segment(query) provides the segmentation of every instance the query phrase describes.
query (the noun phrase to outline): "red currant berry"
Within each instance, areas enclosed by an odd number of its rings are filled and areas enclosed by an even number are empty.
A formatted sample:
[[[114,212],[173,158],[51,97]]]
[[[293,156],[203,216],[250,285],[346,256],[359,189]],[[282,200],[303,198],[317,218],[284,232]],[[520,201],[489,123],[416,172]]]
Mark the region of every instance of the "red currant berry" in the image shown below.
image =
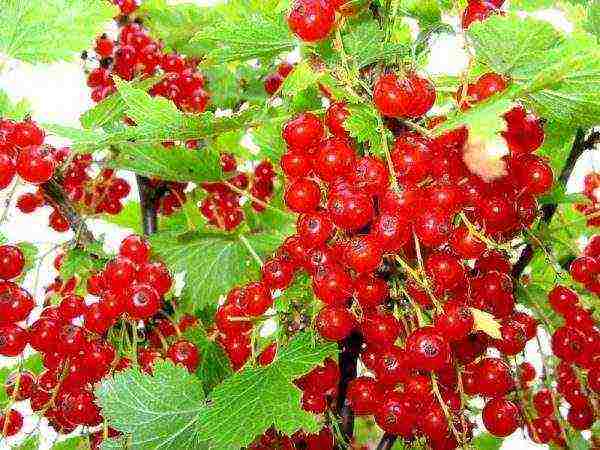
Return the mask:
[[[54,173],[56,167],[56,163],[51,153],[48,148],[41,146],[29,146],[22,149],[17,159],[16,168],[17,172],[22,179],[33,184],[42,184],[50,180]]]
[[[20,355],[24,350],[28,340],[27,332],[16,324],[7,324],[3,325],[0,325],[0,356],[13,357]]]
[[[325,118],[325,123],[333,135],[340,137],[345,137],[348,135],[347,131],[344,126],[344,123],[350,114],[347,107],[345,103],[341,102],[337,102],[330,105],[326,113]]]
[[[451,349],[446,339],[442,336],[432,327],[423,327],[413,332],[406,340],[406,350],[411,363],[415,369],[432,371],[441,369],[448,365],[451,361]]]
[[[383,399],[383,395],[379,386],[375,379],[362,376],[354,379],[348,384],[347,397],[347,401],[353,412],[357,415],[370,415],[375,413],[379,405]]]
[[[6,437],[14,436],[22,429],[23,425],[23,417],[21,413],[11,408],[6,415],[0,415],[0,434]]]
[[[295,0],[293,4],[287,19],[290,28],[294,34],[304,41],[311,42],[319,41],[325,39],[329,34],[333,27],[335,19],[335,12],[329,1],[317,0]]]
[[[327,306],[319,312],[315,319],[315,325],[318,332],[324,339],[332,341],[339,341],[349,336],[352,331],[356,328],[357,322],[354,315],[344,307],[332,306]]]
[[[126,311],[133,317],[139,319],[146,319],[151,317],[159,311],[161,303],[161,298],[157,291],[151,286],[142,284],[138,284],[132,288],[130,293],[126,296]]]
[[[170,346],[167,352],[167,357],[175,363],[183,365],[191,373],[195,372],[199,365],[200,358],[197,347],[189,341],[183,340],[179,340]]]
[[[16,168],[15,163],[12,157],[5,153],[0,153],[0,190],[7,188],[12,182],[16,173]]]
[[[18,247],[10,245],[2,245],[0,248],[0,279],[7,280],[13,279],[21,275],[25,264],[25,259],[23,253]]]
[[[502,397],[498,397],[487,402],[482,413],[483,423],[488,431],[495,436],[502,437],[510,436],[520,425],[521,421],[521,414],[518,406],[513,402]]]
[[[303,113],[285,124],[283,128],[282,135],[287,144],[290,149],[294,149],[302,153],[306,153],[309,149],[318,144],[324,134],[324,128],[320,119],[312,113]]]
[[[311,180],[306,178],[301,178],[292,182],[286,189],[284,197],[285,204],[293,211],[299,213],[309,213],[316,210],[321,200],[321,192],[318,184]]]

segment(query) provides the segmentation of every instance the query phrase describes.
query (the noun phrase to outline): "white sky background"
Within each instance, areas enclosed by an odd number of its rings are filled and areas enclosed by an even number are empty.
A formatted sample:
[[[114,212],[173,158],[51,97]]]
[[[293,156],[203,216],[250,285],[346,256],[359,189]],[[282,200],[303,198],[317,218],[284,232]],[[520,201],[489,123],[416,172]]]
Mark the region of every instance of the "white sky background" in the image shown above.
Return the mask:
[[[8,69],[0,74],[0,88],[6,91],[13,100],[27,99],[31,104],[34,120],[49,123],[57,123],[69,126],[79,126],[79,115],[93,106],[86,83],[81,61],[34,66],[21,63],[10,64]],[[49,208],[43,208],[30,215],[24,215],[16,211],[13,203],[10,207],[9,218],[5,225],[0,225],[0,233],[4,234],[11,242],[32,241],[40,247],[40,254],[46,253],[58,243],[65,242],[71,238],[71,233],[57,233],[48,228]],[[458,74],[465,67],[466,57],[457,38],[446,36],[435,41],[427,71],[431,74]],[[589,171],[592,166],[600,167],[600,159],[597,151],[588,153],[580,160],[574,177],[569,184],[572,190],[580,190],[582,186],[582,176]],[[94,233],[105,233],[109,249],[116,250],[120,241],[128,232],[113,226],[96,222],[91,225]],[[43,297],[42,287],[50,283],[56,275],[52,263],[55,253],[49,253],[40,272],[37,295],[38,300]],[[545,448],[522,438],[522,433],[519,431],[504,442],[502,450],[523,450]],[[568,32],[572,27],[557,11],[547,10],[536,14],[539,18],[551,21],[556,26]],[[42,424],[41,428],[44,441],[42,449],[48,449],[56,438],[55,433]],[[171,3],[196,3],[202,5],[219,3],[219,0],[171,0]],[[0,450],[7,450],[22,439],[22,435],[0,443]],[[31,432],[37,425],[37,420],[29,416],[26,420],[24,432]],[[9,190],[0,191],[0,215],[4,208]],[[0,366],[15,364],[9,359],[0,357]],[[26,282],[28,289],[33,290],[33,277],[31,275]],[[35,191],[32,186],[19,187],[20,192]],[[16,407],[27,413],[26,401]],[[130,199],[135,200],[137,195],[134,188]],[[64,144],[58,140],[53,143]]]

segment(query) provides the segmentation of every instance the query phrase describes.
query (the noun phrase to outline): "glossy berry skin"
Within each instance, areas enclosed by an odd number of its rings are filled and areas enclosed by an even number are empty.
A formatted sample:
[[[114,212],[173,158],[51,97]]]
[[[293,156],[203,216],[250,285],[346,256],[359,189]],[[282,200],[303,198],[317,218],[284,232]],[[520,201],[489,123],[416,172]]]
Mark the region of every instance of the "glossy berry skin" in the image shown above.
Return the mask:
[[[572,406],[569,410],[567,417],[568,422],[574,429],[579,430],[585,430],[590,429],[594,421],[594,413],[592,409],[588,404],[583,406]]]
[[[195,372],[200,362],[200,357],[196,346],[190,342],[185,340],[179,340],[171,345],[167,351],[167,357],[176,364],[181,364],[191,373]]]
[[[10,245],[2,245],[0,248],[0,279],[5,280],[10,280],[16,278],[22,273],[25,263],[25,259],[23,253],[18,247]]]
[[[16,401],[22,401],[30,398],[36,387],[36,382],[35,377],[30,371],[23,371],[19,373],[15,372],[8,376],[4,384],[4,388],[9,398],[15,398]],[[18,390],[16,394],[14,393],[17,383],[17,378],[19,382]]]
[[[276,343],[271,343],[261,352],[257,358],[257,362],[262,366],[267,366],[273,362],[277,354],[278,347]]]
[[[280,163],[283,173],[290,179],[308,176],[312,169],[312,162],[308,156],[298,151],[287,151],[282,157]]]
[[[335,12],[329,1],[321,0],[295,0],[293,4],[287,19],[289,27],[301,40],[308,42],[316,42],[325,39],[329,34],[333,27],[335,19]]]
[[[38,127],[37,124],[30,120],[26,120],[15,124],[11,137],[12,142],[18,147],[37,146],[42,145],[44,141],[44,131]]]
[[[400,78],[394,73],[382,74],[374,86],[373,97],[374,102],[377,108],[383,116],[394,117],[401,117],[406,116],[411,104],[413,92],[408,79],[404,78]]]
[[[311,180],[306,178],[294,180],[287,188],[284,195],[284,201],[287,207],[291,210],[298,213],[310,213],[316,211],[321,199],[321,192],[318,184]]]
[[[14,324],[7,324],[3,325],[0,325],[0,356],[15,357],[22,353],[28,341],[27,332],[22,328]]]
[[[336,306],[327,306],[320,311],[316,317],[315,322],[316,329],[324,339],[332,341],[339,341],[349,336],[353,329],[355,329],[357,325],[356,319],[352,313],[345,308]]]
[[[294,275],[294,269],[292,265],[280,258],[273,258],[264,262],[261,270],[263,283],[271,290],[287,288],[292,282]]]
[[[65,320],[71,320],[83,314],[86,307],[83,298],[79,296],[75,295],[69,295],[63,299],[59,305],[59,313],[61,317]]]
[[[375,308],[385,301],[389,295],[389,288],[386,282],[382,279],[369,274],[365,274],[357,278],[354,284],[354,296],[364,310]]]
[[[66,218],[57,210],[54,210],[49,217],[49,226],[57,232],[62,233],[66,232],[70,229],[70,225]]]
[[[316,296],[325,303],[329,305],[343,305],[352,297],[352,280],[349,274],[343,268],[338,265],[330,265],[332,266],[318,267],[313,277],[313,290]]]
[[[150,245],[143,237],[136,235],[130,235],[124,239],[121,243],[119,251],[119,255],[130,260],[137,264],[142,264],[148,261],[150,250]]]
[[[415,369],[430,371],[439,370],[448,365],[451,361],[451,350],[447,340],[432,327],[423,327],[413,332],[406,341],[406,351],[412,365]]]
[[[126,311],[133,317],[139,319],[146,319],[154,315],[160,309],[161,299],[157,291],[152,286],[140,284],[133,287],[126,299]]]
[[[11,408],[6,415],[0,415],[0,435],[6,437],[10,437],[15,435],[22,429],[23,425],[23,417],[21,413]]]
[[[476,369],[476,376],[479,381],[478,386],[478,390],[481,395],[487,397],[494,397],[504,395],[514,388],[514,381],[511,374],[509,366],[501,359],[488,357],[481,360]]]
[[[116,293],[121,292],[130,287],[134,281],[136,270],[132,261],[126,258],[118,257],[107,263],[104,272],[104,278],[107,286],[111,291]]]
[[[443,314],[437,316],[435,320],[435,327],[448,341],[459,341],[465,338],[472,331],[474,324],[474,318],[472,313],[468,307],[458,302],[447,302],[444,306],[444,310]]]
[[[445,252],[433,252],[427,259],[425,263],[425,271],[436,287],[439,292],[450,291],[456,288],[465,278],[465,270],[459,259]]]
[[[362,334],[366,343],[377,348],[391,347],[395,342],[401,333],[401,326],[398,320],[391,314],[373,312],[364,314],[360,326]]]
[[[541,416],[549,416],[554,414],[554,406],[551,392],[547,389],[544,388],[537,392],[533,397],[532,401],[535,409],[537,413]]]
[[[362,193],[346,192],[337,192],[335,193],[330,193],[327,208],[330,214],[331,219],[335,225],[345,230],[355,230],[361,228],[370,222],[374,215],[373,203],[370,197]]]
[[[273,299],[266,285],[261,282],[255,282],[246,286],[243,290],[240,301],[243,308],[248,315],[255,317],[262,315],[273,305]]]
[[[17,159],[16,166],[17,172],[22,179],[33,184],[41,184],[47,182],[53,176],[56,164],[48,149],[42,146],[28,146],[21,150]]]
[[[138,282],[150,285],[163,297],[170,289],[172,284],[172,278],[168,269],[164,263],[157,261],[155,262],[149,262],[141,266],[137,274],[137,278]]]
[[[378,194],[386,190],[389,184],[389,175],[387,167],[383,161],[372,156],[364,156],[356,161],[350,173],[350,179],[355,188],[362,191],[363,190],[371,194]]]
[[[519,407],[511,401],[503,397],[498,397],[487,402],[483,410],[482,415],[483,423],[488,431],[495,436],[500,437],[506,437],[513,433],[520,425],[521,419]]]
[[[579,298],[576,292],[564,286],[558,285],[553,288],[548,295],[548,299],[553,310],[560,314],[564,315],[573,310],[579,304]]]
[[[348,384],[347,399],[348,404],[352,410],[357,415],[367,415],[374,414],[382,399],[382,393],[375,379],[363,376],[354,379]]]
[[[0,153],[0,190],[7,188],[13,180],[16,173],[16,168],[15,163],[12,157],[5,153]]]
[[[503,77],[495,73],[490,72],[483,75],[473,84],[469,85],[466,93],[470,102],[477,103],[482,101],[501,91],[505,90],[507,86],[507,83]]]
[[[334,227],[333,223],[327,215],[318,211],[318,213],[304,214],[299,217],[297,223],[297,232],[300,237],[307,245],[307,246],[314,247],[324,244],[333,236],[334,231]]]
[[[414,415],[414,410],[409,398],[405,395],[393,391],[387,394],[375,415],[376,423],[386,432],[406,438],[411,438],[413,434],[413,429],[415,425],[416,419]]]
[[[507,143],[509,150],[513,155],[518,154],[530,153],[536,150],[542,145],[544,138],[544,131],[539,119],[534,114],[528,113],[523,107],[519,106],[507,112],[504,116],[507,123],[507,130],[502,134]]]
[[[396,141],[391,153],[391,157],[398,180],[402,183],[411,185],[419,183],[425,179],[429,172],[432,155],[431,150],[431,141],[414,132],[401,134]]]
[[[306,152],[320,141],[324,134],[324,128],[320,119],[312,113],[302,113],[295,118],[287,122],[284,126],[282,132],[283,138],[290,149],[296,149],[301,152]]]
[[[325,117],[325,123],[333,135],[340,137],[346,137],[348,133],[344,126],[344,121],[348,118],[350,114],[346,105],[344,102],[337,102],[331,104],[327,110]]]
[[[344,245],[345,252],[344,259],[348,267],[359,273],[366,273],[373,272],[380,264],[383,254],[383,249],[377,240],[371,235],[365,236],[356,236],[348,240]]]
[[[330,182],[339,177],[343,177],[349,173],[355,161],[355,152],[346,139],[342,138],[330,138],[322,141],[319,145],[318,152],[316,156],[315,167],[316,173],[323,181]]]
[[[482,0],[474,0],[469,2],[463,14],[462,21],[462,25],[463,29],[469,28],[472,23],[475,22],[483,21],[489,17],[496,9],[495,5],[493,3]]]

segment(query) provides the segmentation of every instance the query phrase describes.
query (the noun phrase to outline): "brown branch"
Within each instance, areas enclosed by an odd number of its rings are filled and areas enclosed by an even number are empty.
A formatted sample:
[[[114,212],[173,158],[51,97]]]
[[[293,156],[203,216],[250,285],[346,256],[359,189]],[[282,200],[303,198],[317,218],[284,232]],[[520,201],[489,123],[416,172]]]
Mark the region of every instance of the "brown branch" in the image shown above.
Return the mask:
[[[136,175],[136,177],[140,199],[140,205],[142,216],[143,231],[146,236],[156,233],[158,229],[158,208],[157,201],[160,196],[156,189],[151,184],[149,179],[140,175]]]
[[[340,349],[339,363],[340,371],[340,381],[338,390],[337,409],[340,419],[340,428],[344,435],[345,440],[349,443],[352,439],[354,434],[354,415],[351,409],[346,402],[346,395],[349,382],[357,377],[357,363],[363,341],[362,336],[358,333],[353,333],[339,344]]]
[[[40,186],[47,201],[53,205],[68,222],[75,235],[76,245],[83,247],[93,242],[95,238],[87,226],[84,219],[77,211],[71,202],[66,196],[60,184],[55,178]]]
[[[376,448],[376,450],[390,450],[393,446],[397,440],[397,436],[387,433],[385,433],[381,440]]]

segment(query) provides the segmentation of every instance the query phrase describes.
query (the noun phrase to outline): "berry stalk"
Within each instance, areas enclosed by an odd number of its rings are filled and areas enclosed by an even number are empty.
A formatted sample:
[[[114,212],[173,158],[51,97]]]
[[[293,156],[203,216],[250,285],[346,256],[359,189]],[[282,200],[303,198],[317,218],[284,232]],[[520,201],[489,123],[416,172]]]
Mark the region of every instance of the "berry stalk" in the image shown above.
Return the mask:
[[[382,437],[376,449],[377,450],[390,450],[393,446],[397,440],[397,436],[387,433]]]
[[[143,229],[144,235],[148,236],[157,232],[158,226],[157,191],[156,189],[152,187],[149,179],[140,175],[136,175],[136,180],[137,180],[140,199],[140,205],[142,216]]]

